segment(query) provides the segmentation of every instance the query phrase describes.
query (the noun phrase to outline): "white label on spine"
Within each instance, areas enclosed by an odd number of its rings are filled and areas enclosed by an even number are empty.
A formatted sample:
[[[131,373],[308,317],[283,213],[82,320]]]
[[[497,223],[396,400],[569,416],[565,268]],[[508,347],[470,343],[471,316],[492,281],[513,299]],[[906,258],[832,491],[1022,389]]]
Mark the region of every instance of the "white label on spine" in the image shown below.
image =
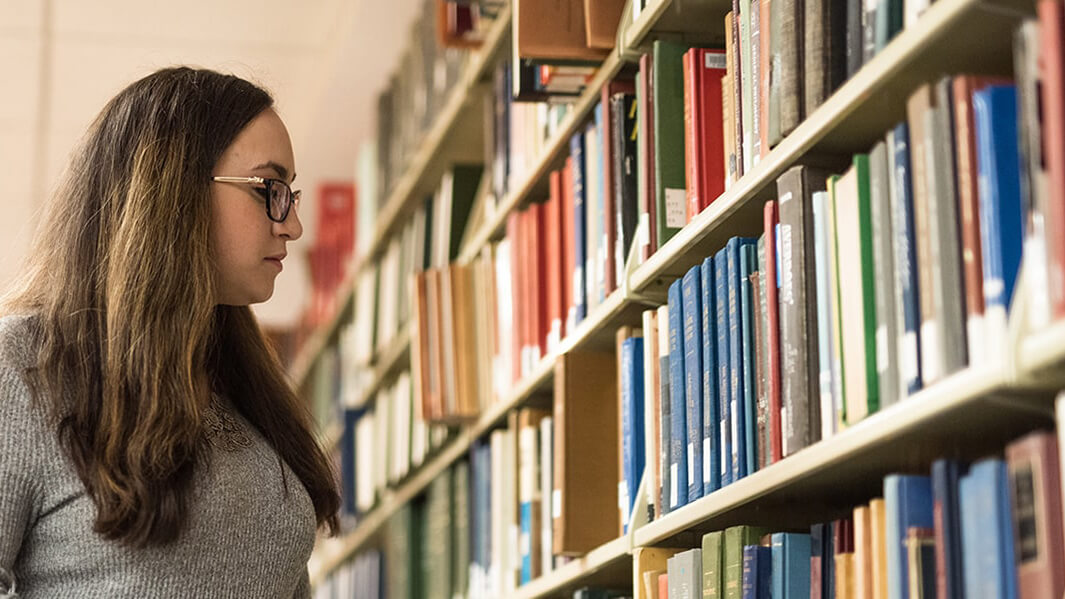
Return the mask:
[[[710,459],[711,443],[709,438],[703,438],[703,454],[702,458],[703,466],[703,483],[707,485],[710,481]]]
[[[670,496],[670,507],[676,507],[678,498],[678,489],[677,482],[678,468],[676,463],[672,463],[670,466],[671,481]]]
[[[704,68],[709,69],[727,69],[727,59],[725,54],[720,52],[711,52],[707,51],[705,55],[705,61]]]
[[[888,354],[888,342],[887,329],[886,325],[877,328],[876,335],[876,342],[877,372],[883,374],[888,369],[890,362],[890,357]]]
[[[687,479],[689,486],[695,484],[694,475],[694,443],[689,443],[687,447]]]
[[[732,459],[734,464],[738,464],[739,449],[738,436],[738,424],[736,416],[737,412],[737,403],[735,399],[730,402],[730,410],[731,416],[730,420],[731,424],[731,441],[732,439],[731,449]]]
[[[552,518],[557,519],[561,517],[562,507],[562,498],[561,489],[557,488],[553,490],[552,497]]]
[[[720,446],[720,454],[721,458],[720,463],[720,475],[725,476],[728,471],[728,455],[726,449],[727,430],[726,426],[726,422],[722,420],[719,424]]]
[[[618,507],[623,510],[624,510],[626,502],[625,497],[627,494],[627,484],[624,480],[618,483],[618,492],[617,496],[618,500]]]
[[[941,374],[942,354],[942,349],[938,333],[939,333],[938,323],[933,320],[922,321],[921,330],[921,366],[922,382],[926,385],[938,380]]]
[[[906,385],[917,378],[919,369],[917,332],[909,331],[904,334],[902,338],[902,343],[899,349],[901,360],[900,364],[902,367],[903,379]]]
[[[665,223],[667,228],[681,228],[685,225],[686,217],[686,189],[681,189],[665,188],[664,192],[665,196]]]

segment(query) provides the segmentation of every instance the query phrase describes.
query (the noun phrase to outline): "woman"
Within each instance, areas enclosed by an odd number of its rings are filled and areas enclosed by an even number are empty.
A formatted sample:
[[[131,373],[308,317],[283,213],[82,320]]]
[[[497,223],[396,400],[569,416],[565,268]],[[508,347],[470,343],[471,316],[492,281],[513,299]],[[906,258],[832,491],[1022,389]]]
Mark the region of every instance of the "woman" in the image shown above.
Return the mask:
[[[146,76],[118,94],[96,119],[72,161],[37,238],[27,274],[4,302],[0,327],[0,598],[73,597],[308,597],[307,564],[318,526],[336,532],[338,495],[329,463],[312,436],[310,421],[247,306],[270,298],[288,243],[303,233],[290,185],[296,176],[290,140],[267,92],[239,78],[205,70],[171,68]]]

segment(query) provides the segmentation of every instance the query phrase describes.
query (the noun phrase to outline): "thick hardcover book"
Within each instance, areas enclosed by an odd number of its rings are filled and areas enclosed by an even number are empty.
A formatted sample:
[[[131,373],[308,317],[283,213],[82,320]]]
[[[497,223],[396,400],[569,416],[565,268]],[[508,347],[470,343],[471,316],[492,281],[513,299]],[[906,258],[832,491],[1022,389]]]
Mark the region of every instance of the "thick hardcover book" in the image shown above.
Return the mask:
[[[732,11],[725,16],[731,22],[725,26],[726,34],[731,31],[726,41],[726,50],[730,77],[732,136],[736,161],[735,165],[737,178],[742,177],[748,170],[745,166],[750,162],[745,155],[747,149],[744,144],[744,132],[743,128],[745,107],[743,103],[742,52],[742,37],[740,0],[732,0]],[[731,53],[728,47],[731,39]]]
[[[781,403],[787,418],[781,423],[789,454],[821,439],[821,423],[819,395],[819,361],[818,338],[811,325],[817,322],[817,296],[812,205],[814,192],[826,190],[827,173],[796,165],[777,179],[777,191],[782,254],[780,260],[782,267],[779,300],[781,375]]]
[[[564,305],[562,338],[572,334],[576,327],[577,303],[576,266],[576,199],[573,182],[574,164],[573,157],[569,156],[565,161],[561,176],[562,204],[562,240],[563,246],[562,269]]]
[[[703,433],[703,357],[702,311],[701,267],[697,265],[689,270],[682,279],[681,286],[683,322],[684,390],[686,413],[686,425],[687,441],[686,454],[688,488],[680,490],[687,493],[689,503],[703,496],[703,449],[702,445]]]
[[[539,539],[541,571],[545,574],[553,570],[553,497],[552,490],[554,486],[553,479],[553,455],[554,447],[553,442],[554,422],[552,416],[546,416],[540,422],[539,430],[540,470],[541,509]]]
[[[724,111],[722,91],[722,78],[726,73],[727,59],[724,51],[713,49],[699,49],[698,69],[701,73],[697,93],[699,97],[696,109],[699,125],[698,133],[702,148],[702,154],[698,168],[698,179],[700,183],[700,211],[704,209],[725,191],[725,166],[723,120],[719,117]]]
[[[811,579],[811,538],[809,534],[795,533],[775,533],[771,536],[772,574],[772,597],[784,599],[806,599],[810,597]]]
[[[868,504],[854,508],[852,517],[854,525],[854,597],[862,597],[871,598],[873,594],[872,531],[871,513]]]
[[[782,32],[783,21],[782,6],[783,0],[773,0],[768,17],[769,24],[768,31],[769,35],[767,84],[766,119],[766,133],[768,145],[773,147],[782,140],[783,136],[781,129],[781,85],[783,75],[780,71]]]
[[[871,524],[872,566],[872,582],[873,588],[872,599],[888,599],[888,578],[886,562],[886,557],[888,548],[886,544],[886,527],[885,502],[883,498],[877,498],[870,501]]]
[[[702,299],[701,303],[702,315],[702,378],[703,382],[702,449],[703,494],[706,495],[721,487],[721,459],[718,426],[720,415],[718,399],[718,378],[716,277],[713,257],[704,258],[700,268]]]
[[[769,95],[771,76],[771,21],[773,5],[772,0],[759,0],[759,41],[758,80],[759,128],[758,132],[761,154],[760,158],[764,158],[770,152],[768,119],[769,111]]]
[[[933,504],[930,478],[926,476],[892,474],[884,478],[885,520],[885,537],[888,547],[893,547],[887,554],[887,568],[889,580],[889,599],[910,599],[908,582],[909,578],[907,557],[904,542],[907,530],[913,526],[927,528],[933,528]]]
[[[756,305],[753,324],[755,351],[755,385],[757,420],[757,443],[758,469],[763,469],[771,463],[768,391],[765,331],[767,327],[767,320],[765,311],[766,301],[765,287],[762,279],[763,271],[756,271],[750,275],[752,298]],[[757,264],[764,264],[764,235],[759,238],[757,250]]]
[[[724,530],[723,583],[723,594],[722,599],[742,599],[742,581],[743,547],[751,545],[758,545],[760,538],[769,533],[766,529],[750,526],[735,526]]]
[[[1039,597],[1061,597],[1065,591],[1065,570],[1061,566],[1065,561],[1065,542],[1062,535],[1062,493],[1060,481],[1059,447],[1056,435],[1052,432],[1038,431],[1011,443],[1006,449],[1017,563],[1017,574],[1020,597],[1027,599]]]
[[[959,485],[959,498],[961,521],[961,535],[963,548],[964,590],[966,597],[999,597],[1007,599],[1017,599],[1018,590],[1014,542],[1010,509],[1010,489],[1005,461],[997,458],[986,458],[971,465],[968,473],[961,478]]]
[[[693,599],[701,595],[702,571],[702,560],[700,547],[676,554],[667,561],[667,571],[669,578],[669,599]]]
[[[719,417],[718,424],[720,471],[720,479],[722,487],[733,482],[731,421],[730,414],[731,396],[730,355],[730,334],[728,282],[728,248],[723,248],[714,255],[715,292],[716,302],[717,359],[716,372],[718,379],[718,395]]]
[[[761,49],[760,12],[763,6],[759,0],[751,0],[749,13],[750,33],[748,44],[750,48],[750,85],[751,89],[749,106],[751,117],[751,166],[758,164],[763,153],[761,145],[761,132],[762,128],[761,119],[761,100],[760,85]]]
[[[740,258],[740,325],[742,344],[742,371],[743,377],[741,384],[743,398],[744,432],[747,473],[752,473],[758,470],[759,459],[758,448],[759,443],[756,383],[757,370],[754,325],[757,313],[757,296],[752,293],[751,275],[758,271],[756,241],[743,246]]]
[[[738,36],[735,13],[731,11],[724,16],[724,28],[726,63],[726,72],[722,80],[722,120],[726,161],[727,184],[735,183],[743,175],[742,160],[742,144],[739,117],[740,106],[738,96],[739,85],[738,70]]]
[[[621,344],[620,366],[621,388],[621,429],[623,476],[624,493],[619,498],[622,519],[621,534],[627,533],[632,510],[637,501],[637,493],[641,478],[644,473],[644,404],[643,365],[644,339],[637,335],[623,340]]]
[[[586,280],[587,246],[587,231],[585,181],[587,172],[584,157],[584,132],[579,130],[570,138],[570,157],[572,161],[572,187],[574,215],[573,223],[574,241],[574,264],[572,292],[575,311],[574,326],[579,325],[587,315],[587,295],[588,285]],[[572,331],[567,330],[567,335]]]
[[[600,136],[601,126],[601,104],[596,104],[592,111],[592,119],[585,128],[584,138],[585,144],[584,158],[585,162],[585,224],[587,228],[585,234],[586,251],[585,276],[587,313],[591,313],[604,299],[601,257],[605,259],[602,237],[604,206],[601,182],[602,168],[602,148]]]
[[[846,72],[847,78],[853,77],[863,64],[863,0],[846,0],[846,27],[845,31],[846,47]]]
[[[871,215],[869,192],[868,155],[860,154],[855,156],[853,166],[837,181],[835,201],[839,274],[840,281],[859,287],[840,294],[840,304],[843,327],[842,351],[846,358],[843,377],[847,424],[854,424],[877,410],[879,393],[877,382],[875,335],[876,325]]]
[[[784,455],[782,424],[782,396],[780,340],[779,284],[780,280],[777,269],[777,227],[779,223],[778,206],[776,201],[771,200],[765,204],[763,212],[765,259],[764,267],[767,298],[767,312],[768,388],[770,435],[770,448],[773,462],[779,461]]]
[[[671,470],[672,426],[672,401],[670,391],[671,386],[670,365],[670,329],[669,306],[662,306],[657,309],[658,339],[658,369],[660,410],[659,414],[660,428],[660,449],[658,455],[661,476],[660,511],[663,515],[672,510],[671,491],[674,487],[673,478]]]
[[[615,537],[617,532],[616,513],[611,507],[619,484],[616,467],[604,468],[602,464],[617,464],[620,443],[615,425],[603,426],[603,422],[617,423],[618,398],[616,360],[613,354],[578,351],[560,355],[555,364],[553,417],[555,425],[554,444],[554,553],[558,555],[582,555]]]
[[[683,56],[684,112],[684,142],[686,205],[686,222],[690,222],[692,218],[701,211],[701,186],[697,165],[702,164],[703,148],[699,134],[701,127],[701,115],[697,108],[700,92],[702,74],[698,67],[700,48],[690,48]]]
[[[687,455],[688,434],[687,421],[687,402],[685,389],[684,318],[682,291],[682,280],[678,279],[671,284],[668,291],[669,325],[669,369],[671,414],[670,469],[671,486],[669,492],[671,510],[687,504],[689,487]]]
[[[731,466],[733,481],[749,475],[747,460],[746,407],[744,364],[746,356],[743,338],[741,264],[745,245],[756,243],[755,239],[734,237],[727,243],[727,311],[729,331],[729,414],[731,445]]]
[[[658,386],[658,335],[657,310],[649,309],[642,312],[642,326],[644,337],[644,358],[641,366],[643,370],[644,418],[644,445],[643,449],[647,483],[645,489],[648,511],[648,523],[661,515],[659,502],[661,482],[661,473],[658,458],[660,451],[660,402]]]
[[[936,582],[937,596],[952,599],[963,597],[962,553],[958,493],[958,484],[960,477],[964,472],[964,465],[953,459],[942,458],[932,462],[931,479],[933,502],[933,515],[937,578]]]
[[[754,110],[753,95],[754,88],[752,84],[755,80],[755,72],[753,68],[751,45],[751,22],[752,0],[738,0],[738,5],[735,1],[732,6],[740,8],[737,14],[739,29],[740,66],[739,73],[740,94],[742,109],[740,113],[742,136],[743,169],[745,173],[750,171],[754,163],[753,157],[754,123],[753,114]]]
[[[833,394],[833,379],[836,375],[833,371],[833,350],[836,339],[831,335],[832,328],[831,323],[832,309],[831,302],[832,290],[830,283],[828,234],[830,228],[828,219],[831,215],[828,210],[829,196],[827,190],[812,194],[812,208],[814,223],[815,269],[816,282],[818,357],[819,372],[818,381],[818,395],[821,418],[821,439],[827,439],[836,433],[835,400]]]
[[[1044,113],[1045,140],[1065,140],[1065,50],[1062,43],[1065,38],[1065,4],[1051,0],[1040,0],[1037,4],[1041,38],[1042,75],[1042,105]],[[1053,318],[1062,318],[1065,314],[1065,147],[1059,143],[1048,143],[1044,145],[1046,168],[1049,178],[1049,193],[1046,216],[1046,228],[1049,294]]]
[[[741,592],[743,599],[769,599],[771,594],[772,555],[771,548],[758,545],[748,545],[743,548],[743,558]]]
[[[881,409],[893,404],[899,400],[898,340],[898,322],[896,318],[896,297],[893,282],[895,275],[895,261],[890,199],[890,177],[887,141],[882,140],[875,145],[869,155],[870,201],[872,232],[875,292],[876,331],[875,335],[876,369],[879,388],[879,401]]]
[[[619,79],[604,85],[601,91],[600,102],[603,113],[603,121],[600,133],[603,142],[602,191],[604,200],[602,245],[605,258],[603,273],[606,296],[616,289],[618,280],[617,275],[618,271],[616,247],[623,231],[620,217],[622,192],[625,180],[619,176],[619,170],[624,173],[625,152],[627,148],[625,141],[625,106],[618,107],[617,103],[624,104],[624,100],[615,98],[624,98],[624,94],[632,95],[635,91],[632,79]],[[635,199],[634,194],[632,204],[635,209]]]
[[[654,154],[653,158],[657,220],[656,225],[657,244],[659,248],[674,235],[685,223],[685,205],[684,108],[683,71],[682,57],[688,46],[684,44],[658,40],[653,45],[652,93],[654,105]]]
[[[804,101],[807,115],[811,113],[825,101],[847,78],[846,59],[846,0],[805,0],[803,4],[804,16],[803,26],[804,42]]]
[[[780,0],[780,32],[779,63],[774,55],[774,65],[779,64],[781,77],[779,89],[780,117],[779,129],[781,137],[787,136],[795,129],[805,116],[803,82],[804,75],[803,34],[803,2],[799,0]],[[770,144],[774,143],[772,127],[770,133]],[[774,28],[772,35],[777,34]]]
[[[896,302],[896,320],[898,324],[897,353],[900,399],[917,391],[923,386],[920,369],[920,311],[915,243],[914,206],[912,195],[908,124],[902,121],[887,136],[890,178],[889,185],[889,199],[894,255],[895,272],[893,283]]]
[[[640,223],[645,223],[646,237],[638,242],[642,244],[641,261],[646,261],[657,249],[657,224],[654,163],[655,163],[654,127],[653,62],[651,53],[641,55],[637,77],[637,126],[638,130],[637,151],[638,200],[640,208]]]
[[[972,98],[975,119],[980,195],[979,211],[983,253],[983,297],[985,304],[984,340],[993,348],[1004,347],[1007,343],[1007,317],[1021,263],[1024,233],[1020,183],[1016,88],[1012,85],[994,85],[974,93]]]
[[[723,599],[724,549],[724,531],[713,531],[704,535],[701,542],[702,558],[702,597],[706,599]]]
[[[635,95],[630,93],[619,93],[612,96],[610,101],[614,127],[612,138],[614,146],[612,171],[614,182],[614,227],[615,235],[613,251],[614,279],[614,289],[618,286],[625,276],[625,263],[634,240],[639,214],[637,188],[637,105]],[[608,245],[608,253],[612,249]]]

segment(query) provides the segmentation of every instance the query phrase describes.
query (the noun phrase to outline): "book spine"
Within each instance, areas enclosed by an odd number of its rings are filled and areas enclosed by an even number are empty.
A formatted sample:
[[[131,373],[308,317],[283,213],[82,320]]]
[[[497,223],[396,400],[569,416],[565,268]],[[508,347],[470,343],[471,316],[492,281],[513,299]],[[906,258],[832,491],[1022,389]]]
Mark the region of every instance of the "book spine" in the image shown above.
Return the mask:
[[[684,186],[684,176],[686,165],[684,159],[684,101],[682,56],[687,49],[687,45],[659,40],[653,43],[653,81],[652,90],[653,100],[654,174],[656,202],[658,248],[665,243],[685,224],[685,210],[686,192]]]
[[[759,128],[758,133],[760,141],[761,158],[765,157],[771,149],[769,142],[769,99],[771,75],[771,20],[773,5],[772,0],[761,0],[759,4],[759,60],[758,64],[759,82]]]
[[[782,422],[784,418],[782,396],[780,338],[779,283],[780,279],[777,269],[777,249],[776,230],[779,223],[778,206],[776,200],[765,203],[763,214],[766,259],[765,264],[765,274],[767,297],[767,315],[768,327],[767,334],[769,370],[767,375],[769,387],[770,449],[772,453],[772,462],[780,461],[785,453]]]
[[[769,22],[768,77],[766,133],[769,146],[776,146],[783,138],[781,127],[781,89],[783,74],[780,67],[783,66],[781,50],[782,46],[784,12],[788,7],[784,0],[773,0],[772,9],[768,17]],[[728,36],[726,31],[726,41]]]
[[[703,424],[702,338],[702,311],[701,267],[697,265],[691,268],[682,279],[681,291],[683,311],[684,387],[686,411],[687,455],[687,493],[689,503],[703,496],[703,456],[702,452]]]
[[[812,208],[814,223],[815,271],[817,290],[816,299],[817,311],[818,363],[818,394],[821,419],[821,439],[827,439],[836,433],[833,388],[832,356],[834,340],[831,334],[831,316],[829,264],[827,208],[828,196],[827,191],[812,193]]]
[[[969,597],[991,596],[1015,599],[1018,595],[1014,556],[1014,544],[1011,530],[1009,489],[1006,465],[1001,459],[988,458],[973,464],[966,475],[961,478],[959,485],[959,499],[961,519],[961,529],[965,595]]]
[[[748,65],[750,73],[749,81],[751,90],[750,95],[750,132],[751,162],[752,166],[757,165],[763,153],[761,145],[761,132],[762,128],[761,119],[761,96],[760,89],[761,45],[760,16],[761,4],[759,0],[750,0],[749,21],[750,33],[748,43],[750,58]]]
[[[687,418],[684,365],[685,359],[683,329],[684,318],[682,299],[682,281],[678,279],[669,287],[669,366],[671,414],[670,473],[672,482],[670,492],[670,508],[675,509],[687,504],[689,483],[688,478],[687,449]]]
[[[1060,566],[1065,558],[1065,543],[1062,536],[1062,495],[1060,481],[1059,446],[1054,432],[1037,431],[1011,443],[1006,449],[1016,554],[1018,586],[1021,597],[1060,597],[1065,589],[1065,573]]]
[[[768,386],[768,344],[766,340],[768,324],[766,301],[765,262],[765,236],[761,235],[757,244],[756,255],[758,270],[750,276],[753,300],[756,304],[754,326],[757,414],[759,470],[771,464]]]
[[[913,394],[923,386],[921,373],[920,312],[915,245],[914,202],[911,185],[909,130],[906,122],[897,125],[889,136],[889,154],[892,159],[890,199],[895,265],[894,289],[897,300],[896,317],[899,323],[898,352],[898,366],[900,378],[899,396]]]
[[[1065,53],[1062,46],[1065,35],[1065,6],[1053,0],[1040,0],[1037,5],[1040,28],[1041,49],[1040,56],[1043,61],[1042,103],[1045,116],[1045,140],[1065,140]],[[1049,180],[1046,226],[1048,277],[1051,311],[1055,319],[1065,317],[1065,147],[1058,143],[1045,143],[1045,162]]]
[[[747,473],[750,474],[758,470],[758,432],[757,423],[758,417],[755,384],[757,366],[755,360],[755,346],[753,328],[756,315],[756,297],[752,293],[750,278],[757,270],[756,248],[753,242],[742,245],[740,257],[740,314],[742,346],[741,350],[743,379],[741,385],[743,395],[744,435]]]
[[[714,256],[714,270],[715,276],[717,320],[716,324],[717,338],[717,361],[716,370],[718,378],[718,399],[719,413],[718,428],[721,487],[733,482],[731,421],[730,416],[731,395],[730,372],[730,334],[728,304],[728,255],[727,248],[723,248]]]
[[[690,222],[693,217],[699,213],[702,200],[700,196],[699,169],[701,162],[698,156],[701,145],[699,136],[700,126],[698,110],[699,94],[699,49],[693,48],[683,54],[684,118],[684,146],[686,205],[686,222]]]
[[[865,369],[867,413],[875,413],[880,407],[879,394],[876,336],[877,327],[873,238],[869,173],[869,155],[858,155],[854,158],[858,181],[859,197],[858,210],[860,233],[861,286],[862,290],[862,327],[864,334],[865,362],[859,366]]]
[[[732,67],[730,82],[732,93],[732,109],[731,113],[733,130],[734,148],[736,159],[736,173],[737,179],[743,176],[748,170],[749,159],[746,155],[747,148],[744,142],[746,133],[744,129],[744,112],[748,107],[744,105],[743,82],[743,57],[741,0],[732,0],[732,11],[726,18],[730,17],[731,23],[732,57],[730,63]]]
[[[697,120],[699,124],[700,148],[702,153],[699,158],[700,184],[700,211],[708,206],[725,191],[726,181],[724,142],[726,133],[723,129],[723,120],[717,116],[724,114],[722,78],[726,73],[726,55],[722,50],[700,49],[699,103],[697,105]]]
[[[719,421],[717,363],[717,307],[715,294],[716,282],[713,259],[709,257],[703,260],[700,271],[702,298],[701,304],[702,314],[702,377],[703,381],[702,448],[703,494],[707,495],[720,487],[720,460],[717,428]]]
[[[875,337],[876,375],[878,380],[880,405],[884,407],[897,402],[899,377],[897,359],[898,328],[896,318],[896,298],[894,285],[890,284],[895,276],[894,250],[892,246],[893,234],[891,226],[891,211],[889,203],[889,189],[888,150],[886,142],[882,140],[873,147],[869,157],[870,202],[873,252],[875,289],[876,332]]]
[[[779,128],[781,137],[788,135],[795,129],[805,116],[803,104],[804,95],[803,84],[803,32],[802,21],[803,15],[802,2],[798,0],[780,0],[780,31],[779,64],[774,54],[774,65],[780,64],[779,109],[780,119]],[[775,28],[771,35],[776,38]],[[773,144],[772,128],[770,135]]]
[[[974,363],[980,362],[983,351],[988,348],[984,335],[984,317],[983,274],[981,236],[980,192],[978,188],[978,166],[972,94],[976,88],[974,77],[958,76],[953,79],[953,113],[955,125],[959,212],[965,292],[965,304],[967,333],[972,347],[972,359]]]
[[[938,459],[931,464],[931,479],[933,502],[933,526],[935,541],[937,596],[952,598],[962,596],[962,572],[960,536],[959,527],[958,481],[961,467],[959,462],[949,459]]]
[[[585,202],[586,202],[584,181],[586,174],[584,155],[584,136],[583,132],[578,132],[570,139],[570,155],[573,164],[572,189],[574,200],[574,261],[573,282],[572,286],[575,311],[574,326],[579,325],[586,316],[587,304],[587,286],[585,265],[587,261],[587,241],[586,237],[587,227]]]
[[[659,354],[658,359],[659,396],[660,406],[660,450],[658,455],[661,478],[660,508],[663,515],[671,511],[672,504],[671,497],[671,491],[674,487],[673,478],[671,470],[672,457],[672,399],[670,395],[670,348],[669,337],[670,329],[669,310],[668,306],[661,306],[657,312],[657,318],[659,334],[658,341]]]

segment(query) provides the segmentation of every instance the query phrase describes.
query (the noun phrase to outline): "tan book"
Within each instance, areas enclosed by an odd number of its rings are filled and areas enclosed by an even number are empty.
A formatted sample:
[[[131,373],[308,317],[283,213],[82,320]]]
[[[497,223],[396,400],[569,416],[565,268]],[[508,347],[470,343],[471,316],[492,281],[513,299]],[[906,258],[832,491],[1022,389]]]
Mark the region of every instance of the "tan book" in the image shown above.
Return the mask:
[[[617,369],[613,352],[577,351],[562,354],[556,359],[554,378],[555,466],[554,511],[553,515],[554,553],[558,555],[582,555],[616,537],[617,529],[616,505],[618,473],[614,465],[618,462],[619,439],[616,425],[618,404]]]
[[[634,599],[669,599],[666,597],[659,597],[657,591],[658,575],[667,573],[667,560],[685,549],[645,547],[646,548],[636,548],[633,554],[633,579]]]
[[[872,499],[869,506],[871,530],[870,540],[872,563],[872,599],[888,599],[887,547],[886,533],[885,502],[882,498]]]
[[[855,579],[854,575],[855,565],[855,553],[843,553],[834,555],[835,575],[836,599],[855,599]]]
[[[858,506],[853,511],[854,535],[854,599],[872,599],[873,595],[872,533],[871,511],[869,506]]]

